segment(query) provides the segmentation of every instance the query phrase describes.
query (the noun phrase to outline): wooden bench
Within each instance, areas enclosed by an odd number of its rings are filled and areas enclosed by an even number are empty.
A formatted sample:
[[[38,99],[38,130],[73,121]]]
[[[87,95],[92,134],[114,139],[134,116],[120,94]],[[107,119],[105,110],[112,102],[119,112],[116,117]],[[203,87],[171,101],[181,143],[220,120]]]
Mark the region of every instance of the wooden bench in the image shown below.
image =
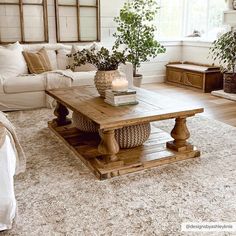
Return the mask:
[[[188,87],[190,88],[199,90],[203,92],[210,92],[214,90],[218,90],[223,88],[223,75],[221,72],[219,67],[212,66],[208,65],[199,64],[188,62],[180,63],[182,62],[179,62],[175,63],[170,63],[166,65],[166,82],[174,85]]]

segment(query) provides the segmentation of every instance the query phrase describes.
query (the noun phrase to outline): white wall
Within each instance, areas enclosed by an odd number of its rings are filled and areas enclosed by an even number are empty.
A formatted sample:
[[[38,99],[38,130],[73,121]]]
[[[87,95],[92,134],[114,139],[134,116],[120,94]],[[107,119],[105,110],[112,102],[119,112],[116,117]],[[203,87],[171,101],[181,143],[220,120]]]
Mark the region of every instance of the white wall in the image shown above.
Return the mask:
[[[160,42],[165,46],[167,50],[165,54],[161,54],[156,58],[149,62],[143,63],[139,71],[141,73],[144,75],[144,83],[157,82],[163,82],[165,75],[165,65],[170,61],[190,61],[202,63],[207,63],[212,62],[207,57],[209,48],[209,44],[175,41],[170,42]],[[123,5],[126,0],[101,0],[101,43],[105,46],[111,48],[115,39],[112,36],[116,29],[116,26],[113,20],[113,18],[119,14],[119,10]],[[55,43],[56,41],[55,11],[54,6],[54,0],[48,0],[49,34],[49,39],[50,43]],[[32,17],[32,26],[34,23]],[[11,30],[10,27],[5,30]],[[14,18],[14,11],[12,15]],[[2,14],[0,11],[0,16]]]
[[[140,73],[144,74],[144,83],[157,82],[161,82],[164,80],[165,72],[165,65],[170,61],[177,61],[181,60],[181,43],[177,41],[175,42],[161,42],[167,49],[166,53],[158,56],[158,57],[150,62],[144,63],[140,69]],[[101,43],[105,46],[111,48],[115,39],[112,36],[116,29],[116,25],[112,19],[119,14],[119,9],[124,5],[125,0],[101,0]],[[55,22],[54,0],[48,0],[49,29],[49,36],[51,44],[56,42]]]
[[[211,55],[209,54],[209,50],[211,46],[211,44],[210,42],[192,41],[183,41],[182,44],[182,53],[181,51],[182,57],[182,61],[187,61],[204,64],[213,64],[213,63],[217,64],[212,59]]]

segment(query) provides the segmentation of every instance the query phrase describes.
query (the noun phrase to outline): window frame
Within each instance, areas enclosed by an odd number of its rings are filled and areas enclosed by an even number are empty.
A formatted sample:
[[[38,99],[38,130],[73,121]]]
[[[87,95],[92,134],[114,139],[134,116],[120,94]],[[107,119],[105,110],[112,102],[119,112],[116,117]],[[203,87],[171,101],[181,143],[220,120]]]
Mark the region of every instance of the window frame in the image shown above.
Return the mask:
[[[56,29],[56,39],[58,43],[78,43],[95,42],[93,41],[100,42],[101,40],[101,24],[100,5],[100,0],[96,0],[96,6],[88,5],[80,5],[80,1],[78,0],[76,0],[76,4],[72,5],[73,4],[59,4],[58,1],[60,0],[54,0],[55,9]],[[78,40],[61,40],[60,28],[60,24],[59,7],[76,7],[77,17],[77,22]],[[80,25],[80,8],[85,8],[96,8],[96,24],[97,36],[95,40],[81,40]]]
[[[189,20],[191,17],[189,13],[189,10],[191,2],[188,0],[182,0],[183,2],[183,8],[181,11],[183,12],[182,17],[182,26],[181,35],[179,36],[174,36],[177,38],[185,38],[190,32],[188,31],[189,27]],[[206,17],[207,21],[205,26],[206,30],[206,32],[207,38],[210,30],[210,16],[209,18],[210,10],[210,1],[212,0],[206,0]],[[160,35],[160,32],[158,32],[156,36],[162,39],[168,40],[169,38],[164,35]],[[157,21],[157,25],[161,25],[162,24],[162,20],[160,16],[159,19]],[[159,0],[160,6],[162,1],[166,1],[164,0]],[[159,15],[161,15],[162,8],[160,8],[160,12]],[[224,9],[222,9],[222,15],[223,17],[223,13]],[[222,21],[222,25],[223,27],[223,23]]]
[[[48,15],[47,4],[47,0],[42,0],[42,3],[23,3],[23,0],[18,0],[18,3],[6,2],[0,2],[0,6],[4,5],[7,6],[18,6],[19,8],[19,13],[20,27],[21,39],[19,42],[23,44],[43,43],[47,43],[49,42],[48,23]],[[25,40],[25,36],[24,17],[24,6],[42,6],[43,10],[43,17],[44,35],[44,39],[42,42],[41,40],[37,41],[31,41]],[[0,44],[5,44],[14,43],[9,41],[7,42],[1,40],[1,35],[0,37]]]

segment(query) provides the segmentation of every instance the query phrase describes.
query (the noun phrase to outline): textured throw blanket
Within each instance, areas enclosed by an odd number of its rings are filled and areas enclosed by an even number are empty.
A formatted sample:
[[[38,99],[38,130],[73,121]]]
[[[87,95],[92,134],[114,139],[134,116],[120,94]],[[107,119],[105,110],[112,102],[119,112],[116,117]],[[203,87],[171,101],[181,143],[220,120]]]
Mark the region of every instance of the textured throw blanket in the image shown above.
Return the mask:
[[[0,137],[0,144],[1,146],[4,142],[7,134],[10,137],[12,145],[16,155],[16,174],[18,174],[25,171],[26,165],[26,158],[23,150],[21,146],[17,137],[16,132],[14,127],[11,123],[1,111],[0,114],[0,126],[2,126],[6,128],[7,129],[2,128],[3,132],[7,132],[5,134],[1,134]]]
[[[7,132],[6,128],[0,123],[0,148],[1,148],[5,141],[6,136]]]
[[[55,71],[45,72],[46,79],[45,77],[45,86],[46,90],[61,88],[64,88],[71,87],[73,79],[74,81],[75,79],[75,73],[70,70],[53,70]],[[46,96],[46,104],[48,108],[52,108],[55,106],[53,98],[47,95]]]

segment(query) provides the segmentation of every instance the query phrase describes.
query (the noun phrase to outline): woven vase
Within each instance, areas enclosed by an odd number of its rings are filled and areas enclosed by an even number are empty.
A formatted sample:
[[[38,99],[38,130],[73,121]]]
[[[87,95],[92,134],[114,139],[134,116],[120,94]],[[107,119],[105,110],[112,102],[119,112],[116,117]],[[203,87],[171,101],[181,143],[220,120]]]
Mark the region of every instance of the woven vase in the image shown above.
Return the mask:
[[[105,98],[105,90],[111,89],[112,87],[112,81],[115,79],[120,77],[120,72],[117,70],[114,70],[110,71],[97,71],[94,80],[94,82],[99,94],[100,94],[101,97]]]

